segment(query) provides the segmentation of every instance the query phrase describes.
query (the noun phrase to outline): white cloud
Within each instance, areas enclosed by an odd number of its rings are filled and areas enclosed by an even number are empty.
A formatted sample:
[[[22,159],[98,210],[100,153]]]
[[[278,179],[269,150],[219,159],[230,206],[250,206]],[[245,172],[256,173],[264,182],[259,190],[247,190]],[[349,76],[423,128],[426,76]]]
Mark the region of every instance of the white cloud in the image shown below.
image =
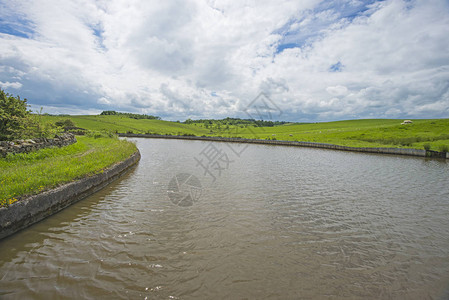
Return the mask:
[[[0,87],[4,89],[12,88],[13,89],[20,89],[22,86],[23,85],[19,82],[7,82],[9,81],[4,82],[0,81]]]
[[[97,102],[100,104],[104,104],[108,105],[111,104],[111,100],[110,102],[107,98],[103,97],[100,97],[102,98],[99,98]]]
[[[326,90],[330,95],[337,96],[343,96],[347,94],[348,93],[348,89],[345,86],[339,85],[335,86],[331,86],[326,88]]]
[[[242,110],[262,90],[284,111],[283,119],[316,121],[346,118],[399,116],[448,117],[449,45],[449,4],[445,1],[389,1],[375,2],[365,7],[364,2],[318,1],[228,1],[222,0],[112,1],[75,0],[71,1],[39,0],[29,3],[13,0],[0,5],[0,20],[7,20],[9,27],[0,27],[0,82],[3,89],[13,89],[35,105],[62,112],[82,107],[83,111],[96,112],[105,108],[154,114],[169,118],[245,116]],[[8,31],[1,28],[16,28]]]

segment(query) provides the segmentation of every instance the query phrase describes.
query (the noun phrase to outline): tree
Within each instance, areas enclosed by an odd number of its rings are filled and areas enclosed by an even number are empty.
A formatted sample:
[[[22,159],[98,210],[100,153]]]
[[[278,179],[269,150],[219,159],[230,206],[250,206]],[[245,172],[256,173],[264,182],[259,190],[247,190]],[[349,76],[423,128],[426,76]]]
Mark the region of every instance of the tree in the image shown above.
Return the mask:
[[[117,112],[115,111],[104,111],[99,115],[117,115]]]
[[[104,111],[99,115],[115,115],[123,117],[124,116],[129,118],[138,119],[153,119],[160,120],[160,117],[156,116],[142,114],[126,113],[114,111]]]
[[[64,119],[66,120],[62,120],[55,122],[55,125],[58,126],[66,128],[69,127],[75,127],[75,126],[74,122],[70,119]]]
[[[22,100],[19,96],[15,97],[7,93],[0,89],[0,140],[10,140],[24,137],[26,134],[27,128],[31,126],[33,122],[30,117],[30,112],[28,109],[27,99]]]

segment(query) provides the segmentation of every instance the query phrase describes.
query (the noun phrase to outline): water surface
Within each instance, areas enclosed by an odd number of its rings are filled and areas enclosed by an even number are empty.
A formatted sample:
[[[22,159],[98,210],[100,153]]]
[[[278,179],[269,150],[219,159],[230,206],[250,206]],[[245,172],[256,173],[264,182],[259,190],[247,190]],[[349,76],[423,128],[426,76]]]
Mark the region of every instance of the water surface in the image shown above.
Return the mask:
[[[232,149],[224,143],[153,139],[135,139],[143,157],[138,166],[127,175],[96,194],[47,219],[0,242],[0,299],[100,299],[104,298],[161,299],[447,299],[449,294],[449,165],[446,161],[407,157],[354,153],[315,149],[274,146],[232,144]],[[182,207],[170,201],[166,188],[174,176],[183,173],[193,174],[201,183],[203,190],[192,206]],[[197,161],[208,162],[205,153],[212,149],[221,150],[220,161],[210,170],[215,180]]]

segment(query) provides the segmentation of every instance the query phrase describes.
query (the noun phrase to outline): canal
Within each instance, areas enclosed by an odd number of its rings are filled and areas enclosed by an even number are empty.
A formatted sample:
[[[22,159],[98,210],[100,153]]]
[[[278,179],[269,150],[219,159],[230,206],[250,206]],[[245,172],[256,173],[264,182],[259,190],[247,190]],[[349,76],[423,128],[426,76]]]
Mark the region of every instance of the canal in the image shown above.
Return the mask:
[[[305,148],[162,139],[134,139],[142,154],[141,162],[128,174],[99,192],[42,221],[0,242],[0,298],[13,299],[323,299],[448,299],[449,292],[449,163],[444,160],[344,152]]]

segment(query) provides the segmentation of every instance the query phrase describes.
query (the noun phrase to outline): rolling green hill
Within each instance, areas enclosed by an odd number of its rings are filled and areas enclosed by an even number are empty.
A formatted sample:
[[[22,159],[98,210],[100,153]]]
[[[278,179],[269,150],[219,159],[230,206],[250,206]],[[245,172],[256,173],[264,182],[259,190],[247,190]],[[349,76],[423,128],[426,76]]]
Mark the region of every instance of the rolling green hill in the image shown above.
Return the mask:
[[[77,127],[99,131],[110,131],[120,133],[132,132],[135,133],[145,133],[168,134],[175,135],[180,134],[203,135],[208,133],[209,131],[203,128],[197,126],[180,123],[159,120],[139,119],[134,119],[123,116],[107,115],[79,115],[77,116],[42,116],[42,120],[45,122],[51,122],[53,123],[60,120],[71,119]]]
[[[433,150],[437,150],[445,146],[449,146],[449,119],[427,120],[416,120],[411,124],[405,125],[401,125],[402,120],[390,120],[375,119],[373,120],[356,120],[309,124],[292,124],[274,127],[253,128],[254,133],[245,133],[241,135],[249,137],[256,134],[260,138],[275,138],[278,140],[291,140],[317,142],[359,147],[399,147],[423,149],[424,144],[430,144]]]
[[[148,133],[178,135],[215,136],[304,141],[326,143],[358,147],[394,147],[422,149],[426,143],[434,150],[442,151],[449,146],[449,119],[429,119],[413,120],[413,124],[401,125],[402,120],[388,119],[372,119],[300,124],[292,123],[270,127],[255,127],[251,125],[231,125],[221,122],[209,124],[194,122],[190,124],[158,120],[136,119],[112,115],[102,116],[41,116],[44,122],[54,122],[69,118],[79,127],[91,130],[110,131],[121,133]]]

